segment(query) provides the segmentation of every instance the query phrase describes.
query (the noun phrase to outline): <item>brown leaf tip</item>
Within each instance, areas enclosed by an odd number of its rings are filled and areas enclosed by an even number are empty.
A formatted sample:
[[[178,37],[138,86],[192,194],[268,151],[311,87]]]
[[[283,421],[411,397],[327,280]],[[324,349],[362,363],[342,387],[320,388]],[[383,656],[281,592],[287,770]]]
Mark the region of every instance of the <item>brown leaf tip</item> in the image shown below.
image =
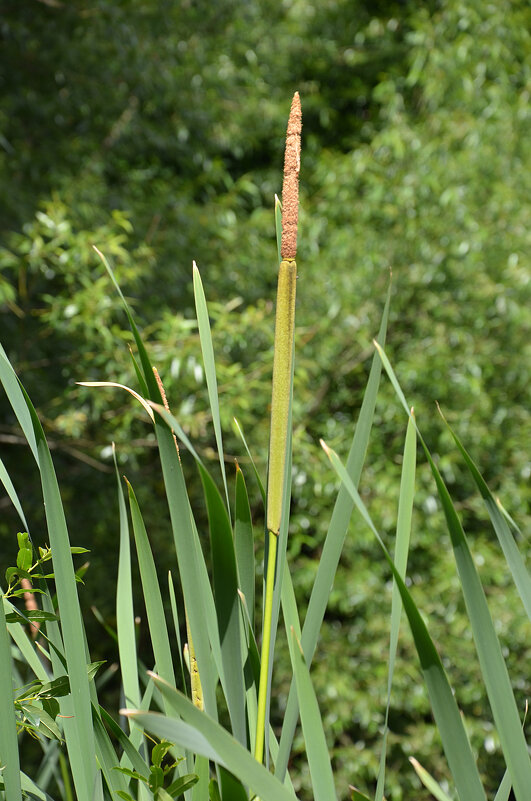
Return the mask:
[[[284,167],[284,175],[282,197],[283,206],[282,219],[281,254],[283,259],[296,259],[298,217],[298,194],[300,163],[302,116],[299,93],[296,91],[293,98],[287,128]]]

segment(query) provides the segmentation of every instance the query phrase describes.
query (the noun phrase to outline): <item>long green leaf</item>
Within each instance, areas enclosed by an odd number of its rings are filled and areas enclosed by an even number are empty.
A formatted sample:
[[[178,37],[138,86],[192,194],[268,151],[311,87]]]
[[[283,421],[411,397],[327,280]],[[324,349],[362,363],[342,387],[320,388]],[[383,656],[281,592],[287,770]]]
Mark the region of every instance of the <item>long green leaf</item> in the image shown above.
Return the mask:
[[[233,418],[233,427],[236,433],[242,442],[254,472],[264,507],[266,502],[266,492],[263,483],[248,445],[241,425],[237,418]]]
[[[116,752],[111,744],[106,731],[100,718],[97,710],[93,708],[93,716],[98,762],[103,773],[109,791],[113,796],[119,791],[125,792],[129,787],[124,775],[119,771],[113,769],[119,766],[119,762],[116,756]]]
[[[1,344],[0,345],[0,379],[13,410],[22,430],[37,464],[39,463],[35,433],[33,424],[31,414],[25,399],[23,390],[15,372]]]
[[[178,724],[184,722],[207,742],[210,752],[202,754],[227,768],[264,801],[293,801],[295,796],[261,765],[224,729],[207,715],[199,710],[183,695],[169,685],[155,676],[154,680],[161,692],[171,698],[172,705],[182,717],[183,722],[152,713],[147,715],[129,711],[130,716],[150,730],[175,742],[172,738],[179,733]]]
[[[517,588],[529,618],[531,621],[531,578],[504,515],[471,457],[464,447],[460,439],[440,412],[453,438],[467,465],[477,487],[483,499],[496,534]]]
[[[409,547],[414,494],[416,458],[416,430],[412,417],[408,422],[404,451],[397,523],[395,552],[394,557],[395,566],[404,581],[405,576]],[[388,682],[382,749],[375,797],[375,801],[382,801],[385,783],[385,768],[389,714],[391,702],[391,694],[399,632],[402,604],[400,594],[396,582],[393,582],[392,604],[390,634]]]
[[[224,687],[228,709],[235,737],[245,746],[246,738],[245,697],[243,671],[241,656],[240,605],[238,594],[238,583],[236,559],[231,524],[220,494],[210,475],[200,463],[199,468],[206,502],[210,529],[214,594],[225,680]]]
[[[71,690],[71,709],[63,714],[74,716],[64,720],[64,728],[74,781],[79,801],[93,801],[93,794],[98,785],[90,691],[87,673],[84,632],[83,628],[67,527],[59,489],[51,457],[41,424],[28,396],[22,388],[33,426],[40,472],[48,534],[52,556],[63,639]],[[66,699],[61,699],[61,706],[67,706]]]
[[[2,460],[0,458],[0,481],[3,485],[21,520],[25,531],[29,531],[28,525],[19,499],[13,484]]]
[[[449,764],[461,801],[485,801],[485,796],[467,735],[453,694],[439,656],[423,620],[410,594],[371,519],[348,473],[336,453],[322,444],[335,470],[350,494],[358,510],[376,538],[389,564],[400,593],[410,626],[428,690],[435,719]]]
[[[465,535],[449,494],[437,468],[427,452],[429,462],[436,482],[451,538],[468,614],[484,681],[496,726],[517,801],[526,801],[531,783],[531,764],[510,680],[482,586]]]
[[[244,476],[238,464],[236,464],[236,486],[234,536],[234,541],[239,581],[239,586],[245,598],[251,619],[251,625],[254,631],[254,622],[252,618],[255,606],[255,572],[254,539],[250,508]]]
[[[194,261],[193,266],[193,281],[197,320],[205,370],[205,374],[218,454],[226,498],[227,508],[230,514],[229,498],[225,466],[220,416],[214,353],[209,318],[205,295],[199,271]]]
[[[126,507],[115,455],[113,448],[117,486],[120,532],[117,585],[116,590],[116,622],[121,672],[124,696],[126,704],[136,707],[140,706],[140,689],[138,679],[136,645],[131,568],[131,559],[129,539],[129,528]]]
[[[448,527],[461,584],[487,694],[517,801],[525,801],[531,782],[531,764],[506,666],[488,607],[484,592],[463,530],[447,489],[426,445],[419,434],[419,439],[422,445],[436,484]],[[409,415],[409,408],[392,367],[383,351],[379,348],[384,366],[396,392]]]
[[[187,695],[187,686],[185,676],[185,672],[183,656],[183,649],[180,630],[180,625],[177,602],[173,580],[172,571],[168,571],[168,587],[170,598],[170,602],[174,626],[177,642],[179,658],[180,674],[183,690]]]
[[[422,783],[431,793],[437,801],[453,801],[442,789],[425,768],[414,758],[410,758],[409,760]]]
[[[329,596],[346,536],[354,504],[347,490],[342,485],[337,496],[320,560],[303,627],[301,642],[306,662],[310,666],[315,651]],[[381,359],[375,353],[363,401],[347,461],[347,470],[353,482],[357,487],[364,461],[373,420],[381,370]],[[292,681],[283,723],[275,774],[282,779],[285,775],[298,717],[298,706],[295,688]],[[389,286],[378,337],[378,342],[385,343],[391,294],[391,284]]]
[[[20,768],[12,678],[13,674],[13,666],[10,648],[10,644],[5,617],[3,600],[0,596],[0,768],[4,768],[1,774],[5,785],[6,797],[15,801],[22,801],[22,794],[20,780]]]
[[[290,640],[290,655],[294,673],[301,717],[302,726],[315,801],[331,801],[336,798],[332,769],[322,721],[315,693],[301,647],[294,630],[292,630]]]
[[[213,717],[217,717],[217,708],[215,694],[215,678],[212,671],[209,631],[216,626],[216,621],[211,592],[197,531],[192,521],[192,515],[181,466],[176,450],[170,428],[156,417],[156,430],[177,558],[186,609],[192,634],[203,691],[206,711]]]
[[[154,656],[159,674],[171,683],[175,683],[175,677],[170,645],[163,604],[153,556],[145,527],[135,494],[132,487],[128,481],[129,501],[144,599]]]
[[[210,606],[203,603],[203,599],[211,590],[205,584],[206,568],[204,564],[196,529],[192,522],[192,515],[181,466],[170,428],[156,416],[155,428],[162,468],[183,592],[203,687],[205,707],[214,718],[217,714],[215,691],[215,679],[212,673],[208,632],[214,623]],[[147,352],[126,301],[120,289],[108,260],[95,248],[105,267],[122,301],[137,347],[147,390],[152,403],[162,405],[162,399]]]

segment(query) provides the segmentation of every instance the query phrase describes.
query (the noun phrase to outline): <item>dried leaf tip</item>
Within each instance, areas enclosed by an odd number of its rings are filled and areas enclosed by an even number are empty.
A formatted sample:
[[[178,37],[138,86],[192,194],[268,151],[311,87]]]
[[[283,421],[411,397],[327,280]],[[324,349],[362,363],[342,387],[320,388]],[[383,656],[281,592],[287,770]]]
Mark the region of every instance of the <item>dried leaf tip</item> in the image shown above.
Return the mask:
[[[302,117],[299,93],[296,91],[293,98],[287,127],[282,198],[283,207],[282,214],[282,224],[281,253],[282,259],[295,259],[297,246],[298,210],[298,198],[300,163]]]

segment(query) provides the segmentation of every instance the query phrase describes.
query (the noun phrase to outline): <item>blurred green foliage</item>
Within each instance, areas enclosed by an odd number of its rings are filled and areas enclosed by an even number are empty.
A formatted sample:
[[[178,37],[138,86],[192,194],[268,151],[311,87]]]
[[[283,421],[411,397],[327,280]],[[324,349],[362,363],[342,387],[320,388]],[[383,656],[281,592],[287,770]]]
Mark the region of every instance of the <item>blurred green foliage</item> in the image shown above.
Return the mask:
[[[0,307],[3,346],[17,366],[47,428],[65,495],[74,543],[91,547],[92,573],[101,577],[96,598],[85,596],[112,620],[117,526],[110,443],[116,441],[119,463],[138,488],[162,569],[170,546],[158,470],[142,411],[125,392],[77,387],[78,380],[113,380],[129,385],[136,383],[127,347],[131,340],[116,296],[91,245],[96,245],[113,260],[121,286],[143,322],[173,410],[206,459],[213,458],[213,441],[191,291],[191,262],[196,258],[209,300],[228,453],[247,463],[231,424],[238,417],[263,472],[266,457],[276,265],[272,198],[280,190],[284,128],[293,90],[299,89],[304,108],[294,422],[294,495],[290,555],[302,610],[308,597],[337,484],[317,443],[320,436],[344,456],[361,401],[390,270],[395,290],[387,349],[430,447],[457,502],[497,613],[510,664],[529,658],[529,635],[523,628],[483,512],[434,407],[437,400],[480,466],[490,485],[522,527],[529,523],[529,366],[531,362],[530,181],[531,12],[525,0],[451,0],[425,3],[354,0],[229,0],[223,3],[157,0],[6,1],[1,23],[0,179],[5,198],[0,214]],[[336,581],[313,672],[334,754],[339,788],[351,782],[370,792],[377,765],[385,693],[390,577],[370,539],[355,519]],[[477,671],[433,485],[421,466],[410,572],[419,606],[429,614],[466,714],[473,718],[473,738],[490,792],[503,772]],[[394,692],[388,799],[425,798],[406,759],[413,754],[442,778],[446,774],[410,642],[405,634]],[[375,521],[392,542],[405,420],[384,380],[361,491]],[[1,452],[38,533],[40,505],[14,421],[2,406],[0,429]],[[5,549],[14,543],[15,522],[6,503],[0,533]],[[255,519],[260,532],[262,510],[256,493]],[[286,689],[281,684],[277,711],[280,716]],[[530,687],[517,687],[522,705]],[[111,642],[101,652],[113,659]]]

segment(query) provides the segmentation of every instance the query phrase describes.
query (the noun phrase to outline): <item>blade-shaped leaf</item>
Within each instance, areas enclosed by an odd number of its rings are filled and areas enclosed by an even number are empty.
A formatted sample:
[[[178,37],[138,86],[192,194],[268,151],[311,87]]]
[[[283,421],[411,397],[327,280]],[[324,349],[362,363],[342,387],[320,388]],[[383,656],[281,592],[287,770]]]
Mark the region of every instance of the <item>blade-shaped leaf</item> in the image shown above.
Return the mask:
[[[13,666],[10,648],[10,644],[4,612],[3,600],[0,595],[0,734],[0,767],[3,767],[2,776],[5,786],[7,797],[16,801],[22,801],[22,794],[20,780],[20,767],[12,680]]]
[[[455,442],[465,461],[483,499],[492,523],[516,586],[530,620],[531,620],[531,578],[512,534],[506,518],[490,491],[473,460],[452,428],[440,412]]]
[[[234,541],[239,581],[239,586],[245,597],[251,620],[252,627],[255,604],[255,566],[253,529],[250,508],[244,476],[238,464],[236,464],[236,493],[235,508]]]
[[[160,675],[170,682],[174,683],[175,679],[171,652],[162,599],[152,552],[138,503],[132,487],[128,481],[129,500],[134,534],[138,557],[139,567],[150,634],[155,661]]]
[[[467,735],[453,694],[439,656],[423,620],[405,584],[402,580],[351,479],[336,453],[322,443],[335,470],[350,494],[358,510],[376,538],[391,569],[402,598],[426,682],[435,719],[456,786],[461,801],[485,801],[485,796]]]
[[[300,643],[292,628],[290,640],[290,655],[294,673],[301,717],[302,726],[315,801],[331,801],[336,798],[332,769],[322,721],[316,697]]]
[[[28,396],[22,388],[33,426],[42,486],[48,534],[52,556],[65,653],[72,692],[70,698],[72,706],[70,711],[64,714],[73,714],[74,718],[64,718],[64,728],[76,789],[80,801],[93,801],[94,790],[98,785],[94,737],[91,709],[91,694],[87,674],[85,650],[85,638],[78,597],[67,526],[56,476],[51,457],[41,424]]]
[[[207,508],[210,532],[212,557],[213,586],[225,680],[224,685],[226,699],[234,735],[242,744],[246,744],[245,700],[243,669],[241,658],[241,640],[237,569],[231,525],[221,496],[210,475],[200,463],[199,467]]]
[[[114,447],[113,452],[117,485],[120,533],[117,583],[116,592],[116,621],[119,655],[124,697],[127,704],[136,707],[140,706],[140,689],[138,680],[137,659],[131,568],[131,560],[129,536],[129,527],[125,502],[116,460]]]
[[[440,786],[424,767],[423,768],[417,760],[411,757],[409,760],[422,783],[432,794],[437,801],[452,801],[452,799],[444,792]]]
[[[214,353],[208,311],[203,286],[198,268],[194,261],[193,266],[193,281],[197,320],[205,370],[205,374],[218,454],[226,498],[227,510],[230,510],[228,489],[225,468],[222,437]]]
[[[416,431],[412,416],[408,422],[403,460],[398,512],[394,560],[396,568],[404,581],[405,576],[409,547],[414,494],[416,458]],[[375,801],[382,801],[385,783],[385,768],[389,714],[391,702],[391,694],[402,607],[401,597],[396,582],[393,582],[392,605],[390,631],[389,664],[387,696],[384,725],[384,734],[375,797]]]
[[[260,796],[261,801],[293,801],[295,796],[288,790],[263,766],[258,763],[245,748],[238,743],[229,733],[207,715],[199,710],[183,695],[154,675],[154,680],[162,693],[171,697],[173,705],[184,721],[179,721],[152,713],[146,716],[135,712],[128,713],[147,728],[160,736],[165,736],[175,743],[173,736],[179,729],[173,725],[185,722],[198,733],[209,746],[209,753],[203,754],[226,767],[254,792]]]
[[[468,615],[471,622],[473,636],[487,693],[517,801],[525,801],[531,782],[531,764],[507,670],[479,577],[463,530],[447,489],[426,445],[419,433],[419,438],[432,472],[443,508],[453,548]],[[396,392],[408,414],[409,408],[396,376],[383,350],[378,347],[386,371]]]
[[[342,485],[337,496],[320,560],[303,627],[301,641],[306,662],[309,666],[314,654],[334,578],[347,532],[354,504],[347,491]],[[347,470],[353,482],[357,487],[364,461],[373,420],[375,407],[381,372],[381,361],[375,353],[363,401],[347,461]],[[282,779],[285,775],[298,717],[298,704],[294,685],[292,680],[283,723],[275,774]],[[388,291],[377,341],[384,343],[386,335],[391,293],[391,284]]]

